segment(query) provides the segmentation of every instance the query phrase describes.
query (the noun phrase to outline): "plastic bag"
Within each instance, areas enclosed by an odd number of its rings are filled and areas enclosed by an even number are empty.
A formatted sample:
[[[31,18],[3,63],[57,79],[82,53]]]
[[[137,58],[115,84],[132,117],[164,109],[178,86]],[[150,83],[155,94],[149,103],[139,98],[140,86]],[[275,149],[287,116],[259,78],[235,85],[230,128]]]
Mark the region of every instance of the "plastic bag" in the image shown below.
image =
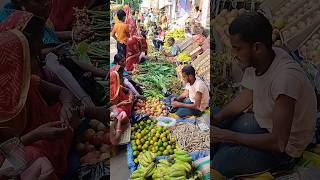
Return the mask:
[[[110,166],[105,162],[101,162],[99,163],[95,164],[97,165],[84,166],[80,168],[79,168],[78,172],[78,176],[79,180],[99,180],[110,179]]]
[[[131,118],[131,123],[133,123],[133,124],[140,121],[147,120],[150,118],[149,116],[141,113],[142,114],[138,114],[134,112],[133,111]]]

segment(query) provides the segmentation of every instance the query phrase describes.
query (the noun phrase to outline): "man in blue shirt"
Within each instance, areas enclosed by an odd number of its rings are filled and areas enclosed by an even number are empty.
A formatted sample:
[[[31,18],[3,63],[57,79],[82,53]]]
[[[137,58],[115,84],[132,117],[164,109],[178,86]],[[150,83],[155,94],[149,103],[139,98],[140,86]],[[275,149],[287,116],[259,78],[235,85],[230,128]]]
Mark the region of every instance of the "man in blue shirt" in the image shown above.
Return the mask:
[[[175,39],[171,37],[168,39],[169,46],[171,46],[170,53],[167,53],[163,51],[162,54],[167,57],[176,57],[181,51],[178,45],[176,44],[175,43]]]

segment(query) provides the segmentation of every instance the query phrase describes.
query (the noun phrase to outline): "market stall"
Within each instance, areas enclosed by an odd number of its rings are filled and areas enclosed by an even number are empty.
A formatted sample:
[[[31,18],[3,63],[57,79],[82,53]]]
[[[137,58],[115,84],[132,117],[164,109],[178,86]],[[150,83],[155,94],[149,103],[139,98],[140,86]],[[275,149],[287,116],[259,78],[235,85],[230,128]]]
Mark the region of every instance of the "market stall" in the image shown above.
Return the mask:
[[[210,110],[208,109],[197,117],[194,116],[183,119],[172,113],[171,101],[171,97],[179,95],[183,92],[183,82],[181,76],[181,68],[188,64],[192,64],[196,70],[197,76],[201,77],[206,83],[209,89],[210,79],[210,54],[209,37],[205,38],[202,33],[189,36],[186,35],[185,28],[181,27],[169,29],[165,36],[163,49],[166,51],[170,50],[167,40],[172,36],[182,51],[177,57],[169,59],[163,56],[161,52],[154,50],[152,43],[152,33],[150,33],[147,39],[148,45],[148,55],[147,60],[142,63],[135,66],[133,73],[131,77],[143,90],[143,95],[147,100],[139,100],[135,102],[133,112],[131,118],[131,132],[130,141],[127,146],[128,160],[128,164],[131,174],[130,179],[141,178],[160,179],[165,176],[169,177],[179,177],[183,179],[191,178],[196,179],[210,179],[209,174],[209,157],[210,153],[209,124]],[[201,164],[205,164],[205,168]]]
[[[243,0],[239,1],[217,0],[215,6],[214,12],[215,16],[211,21],[216,49],[211,56],[214,62],[211,67],[214,69],[211,75],[214,82],[212,82],[213,94],[211,98],[215,107],[221,108],[230,102],[236,94],[240,92],[242,87],[239,84],[241,81],[243,73],[237,64],[231,52],[231,45],[228,36],[228,29],[231,22],[239,15],[247,11],[258,11],[263,13],[270,21],[273,27],[273,35],[272,33],[273,46],[282,48],[288,52],[303,67],[315,89],[318,97],[319,95],[319,65],[318,61],[319,57],[318,51],[319,43],[319,23],[320,19],[319,12],[320,2],[311,0],[307,1],[295,1],[291,0],[271,1],[253,1]],[[302,160],[296,166],[296,168],[314,166],[319,167],[320,154],[317,150],[318,144],[315,148],[304,152]],[[272,174],[268,173],[268,176],[272,178],[283,176],[276,173]],[[318,138],[312,143],[320,143]],[[315,132],[319,135],[319,129]],[[293,177],[289,175],[288,177]]]
[[[70,150],[68,159],[70,166],[67,173],[63,179],[70,179],[76,177],[79,179],[104,179],[110,177],[110,150],[111,148],[108,135],[109,131],[109,125],[94,119],[82,119],[81,123],[75,133],[75,137]],[[75,8],[75,20],[72,32],[72,41],[71,46],[61,46],[64,48],[64,52],[60,52],[68,55],[66,56],[68,57],[62,56],[62,58],[66,58],[65,63],[75,77],[75,75],[79,69],[71,63],[66,62],[68,61],[77,60],[85,64],[101,69],[107,69],[108,65],[109,53],[106,51],[109,46],[108,30],[107,23],[108,21],[106,7],[99,10],[79,9]],[[94,82],[89,86],[95,90],[99,89],[97,97],[102,97],[96,102],[102,106],[109,106],[107,98],[102,98],[107,93],[108,83],[101,77],[94,77],[87,82]],[[82,83],[81,87],[85,87]]]

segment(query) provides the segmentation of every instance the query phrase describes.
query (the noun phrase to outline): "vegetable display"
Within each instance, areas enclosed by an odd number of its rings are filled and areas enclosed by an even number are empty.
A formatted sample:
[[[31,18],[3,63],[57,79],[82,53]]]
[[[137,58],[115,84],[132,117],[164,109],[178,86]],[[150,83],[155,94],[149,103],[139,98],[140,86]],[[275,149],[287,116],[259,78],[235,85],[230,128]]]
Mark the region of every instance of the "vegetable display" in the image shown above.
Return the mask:
[[[158,161],[155,160],[155,154],[151,153],[152,152],[147,151],[139,156],[139,160],[140,166],[136,171],[134,171],[130,177],[131,180],[138,179],[142,180],[149,178],[149,179],[158,180],[174,179],[183,180],[199,180],[203,178],[202,173],[198,171],[194,171],[195,169],[192,164],[192,159],[188,152],[180,150],[177,150],[175,154],[170,156],[168,159],[162,159]]]
[[[82,32],[83,32],[83,30],[89,29],[90,31],[90,35],[91,35],[89,39],[97,41],[105,40],[108,38],[107,35],[108,16],[106,15],[109,14],[105,11],[94,11],[86,9],[87,8],[81,9],[75,8],[75,18],[76,18],[74,27],[73,31]],[[87,39],[85,36],[84,39],[79,39],[79,41]],[[78,31],[79,27],[81,30]]]
[[[155,62],[147,61],[142,64],[140,64],[135,67],[134,74],[132,78],[135,81],[142,85],[142,86],[144,90],[144,96],[147,97],[154,97],[158,99],[162,99],[164,98],[163,94],[164,94],[168,91],[174,90],[175,88],[175,91],[181,89],[181,83],[173,84],[172,83],[173,81],[177,82],[176,79],[177,79],[174,65],[170,64],[166,62]]]
[[[77,140],[76,149],[79,154],[81,157],[80,161],[82,165],[89,164],[96,164],[96,163],[104,160],[110,158],[109,153],[110,146],[106,144],[111,144],[107,141],[109,141],[109,137],[107,135],[107,129],[104,124],[100,122],[97,120],[91,120],[89,126],[90,124],[90,128],[87,129]]]
[[[134,162],[137,163],[139,162],[138,156],[143,152],[148,151],[155,153],[157,156],[168,155],[173,154],[175,149],[177,149],[176,144],[176,140],[177,139],[172,136],[171,137],[171,133],[167,128],[157,125],[157,120],[151,121],[152,120],[149,120],[145,121],[141,121],[135,124],[131,129],[132,133],[131,134],[131,145],[134,152],[133,153],[134,158],[135,156]]]
[[[166,109],[166,107],[164,103],[159,100],[155,98],[150,98],[146,100],[148,101],[137,100],[139,101],[135,104],[134,110],[135,109],[137,114],[141,114],[142,113],[148,115],[152,117],[166,116],[168,113]]]
[[[212,59],[210,67],[211,67],[211,72],[210,74],[213,81],[211,84],[212,91],[212,95],[211,98],[214,106],[221,108],[229,102],[230,102],[234,95],[235,91],[232,86],[232,66],[231,62],[233,58],[233,56],[229,54],[222,54],[212,53],[211,56]]]
[[[169,47],[168,41],[167,40],[171,37],[172,37],[176,40],[175,41],[185,38],[185,32],[183,28],[178,28],[174,29],[168,32],[165,37],[164,43],[164,47]]]
[[[107,59],[109,59],[109,55],[107,51],[109,44],[107,33],[108,29],[107,30],[108,20],[107,13],[104,11],[94,11],[86,9],[87,8],[81,9],[75,8],[75,23],[73,27],[72,34],[73,39],[74,43],[73,49],[73,53],[77,55],[81,61],[85,62],[89,64],[92,64],[99,68],[106,67],[107,63]]]
[[[208,150],[210,149],[210,136],[209,132],[202,132],[196,125],[189,123],[179,123],[169,128],[172,132],[173,136],[177,137],[177,143],[179,144],[180,148],[189,152],[199,151]]]

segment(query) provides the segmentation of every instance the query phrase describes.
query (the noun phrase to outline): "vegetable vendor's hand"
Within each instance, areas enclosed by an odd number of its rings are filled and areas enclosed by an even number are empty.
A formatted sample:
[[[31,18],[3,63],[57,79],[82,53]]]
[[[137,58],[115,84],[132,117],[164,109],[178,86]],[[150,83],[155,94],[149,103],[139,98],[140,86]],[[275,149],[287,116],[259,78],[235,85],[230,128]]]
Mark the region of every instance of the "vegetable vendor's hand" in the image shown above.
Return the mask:
[[[49,122],[40,126],[33,131],[34,136],[38,138],[39,139],[50,139],[63,138],[66,133],[68,129],[66,125],[62,122],[60,121],[57,121],[53,122]]]
[[[181,103],[177,101],[174,101],[170,104],[175,108],[176,108],[180,107],[182,103]]]
[[[211,126],[210,135],[211,133],[211,142],[215,143],[224,142],[227,138],[228,137],[231,135],[232,131],[224,129],[221,129],[215,126]]]
[[[61,121],[68,125],[70,120],[71,120],[72,116],[72,110],[71,112],[72,106],[72,104],[70,103],[63,103],[62,107],[60,111],[60,117]]]

